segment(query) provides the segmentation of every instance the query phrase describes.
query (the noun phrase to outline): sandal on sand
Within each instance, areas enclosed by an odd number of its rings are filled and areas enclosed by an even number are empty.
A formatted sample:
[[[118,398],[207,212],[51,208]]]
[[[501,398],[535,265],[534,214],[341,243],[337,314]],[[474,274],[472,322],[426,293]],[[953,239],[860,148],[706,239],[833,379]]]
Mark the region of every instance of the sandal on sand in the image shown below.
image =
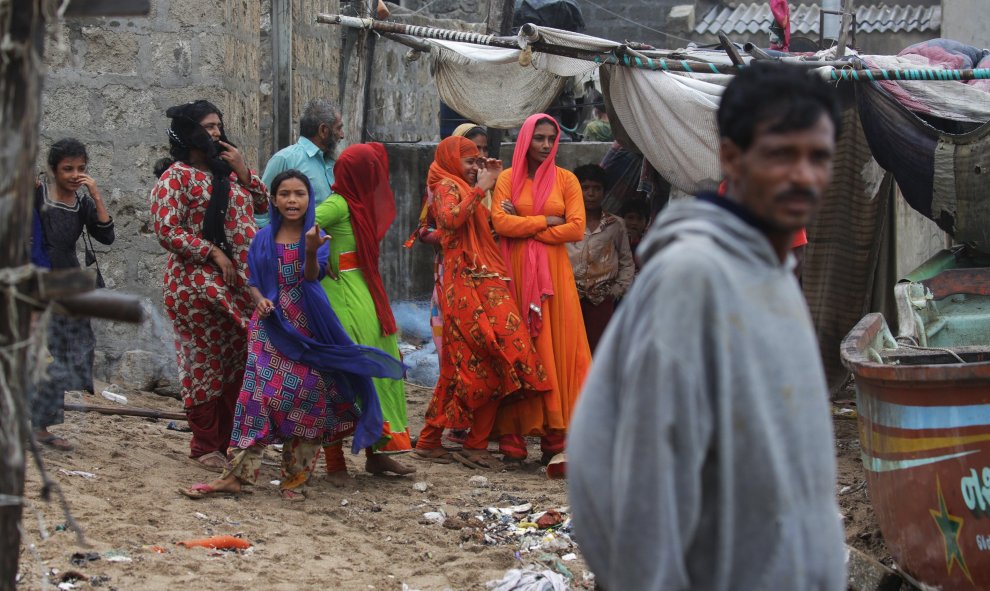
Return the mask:
[[[196,500],[202,499],[212,495],[221,496],[234,496],[240,494],[229,491],[216,489],[206,483],[197,483],[188,488],[179,488],[178,492],[184,496],[191,499]]]
[[[61,451],[70,451],[74,450],[74,446],[65,439],[54,434],[50,434],[37,440],[38,442],[54,449]]]
[[[229,467],[226,459],[219,451],[214,451],[195,458],[189,458],[189,461],[202,468],[212,472],[221,473]]]
[[[486,451],[473,451],[463,450],[463,451],[451,453],[451,457],[458,462],[470,468],[482,470],[492,470],[499,471],[505,468],[503,463],[488,452]]]
[[[451,454],[448,450],[441,448],[426,450],[421,450],[415,449],[410,453],[409,457],[415,460],[440,464],[449,464],[453,462]]]
[[[280,495],[283,500],[289,502],[301,502],[306,500],[306,495],[304,492],[291,489],[280,489]]]

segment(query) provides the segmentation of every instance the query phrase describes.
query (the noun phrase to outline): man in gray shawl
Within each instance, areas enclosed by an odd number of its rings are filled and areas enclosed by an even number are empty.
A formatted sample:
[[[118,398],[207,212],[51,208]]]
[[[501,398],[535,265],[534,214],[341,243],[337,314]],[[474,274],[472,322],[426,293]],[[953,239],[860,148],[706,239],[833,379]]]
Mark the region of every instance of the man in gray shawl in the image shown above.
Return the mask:
[[[718,113],[721,162],[726,181],[724,194],[704,193],[693,199],[672,203],[661,213],[637,252],[645,265],[601,341],[573,418],[568,441],[568,484],[578,543],[600,586],[607,591],[762,590],[841,591],[846,589],[842,524],[834,494],[836,468],[827,391],[814,329],[796,278],[790,244],[794,232],[810,223],[830,180],[840,120],[833,92],[824,82],[795,67],[755,63],[739,72],[724,92]]]

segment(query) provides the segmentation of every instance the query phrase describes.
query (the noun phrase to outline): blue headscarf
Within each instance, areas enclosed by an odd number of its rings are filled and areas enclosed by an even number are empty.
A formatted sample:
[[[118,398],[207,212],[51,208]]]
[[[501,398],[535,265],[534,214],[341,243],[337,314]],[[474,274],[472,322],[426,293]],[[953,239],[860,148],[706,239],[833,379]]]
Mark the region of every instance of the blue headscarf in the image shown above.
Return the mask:
[[[300,277],[303,307],[313,338],[305,336],[287,321],[278,305],[279,269],[275,238],[282,221],[281,213],[274,206],[271,211],[271,223],[257,233],[249,249],[248,258],[251,285],[259,289],[263,296],[277,305],[270,315],[262,321],[273,345],[283,356],[313,369],[332,373],[340,391],[351,403],[357,402],[361,410],[353,439],[352,449],[355,453],[374,444],[381,438],[383,430],[383,413],[371,377],[402,379],[404,370],[403,364],[385,352],[375,348],[355,344],[343,328],[318,280],[308,281]],[[308,179],[309,203],[304,219],[303,230],[299,245],[301,263],[305,269],[305,232],[314,226],[316,205]],[[329,255],[329,244],[323,244],[317,252],[320,269],[324,269]]]

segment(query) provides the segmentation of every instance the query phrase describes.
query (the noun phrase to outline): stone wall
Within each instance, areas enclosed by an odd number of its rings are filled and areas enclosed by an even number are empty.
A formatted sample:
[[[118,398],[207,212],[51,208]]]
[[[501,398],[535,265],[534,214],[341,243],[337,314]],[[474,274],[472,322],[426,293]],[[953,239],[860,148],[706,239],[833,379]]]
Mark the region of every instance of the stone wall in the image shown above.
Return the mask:
[[[342,28],[316,23],[316,15],[320,13],[337,13],[340,9],[339,0],[291,0],[291,45],[290,49],[292,69],[290,97],[290,144],[298,139],[298,124],[302,109],[306,102],[313,98],[322,98],[340,103],[339,74]],[[274,76],[273,49],[274,38],[273,31],[272,0],[262,0],[260,7],[261,19],[260,43],[261,67],[259,73],[260,136],[259,140],[260,164],[262,170],[272,154],[285,146],[278,144],[275,136],[274,103],[276,92]]]
[[[484,23],[487,18],[489,7],[489,0],[402,0],[397,2],[401,7],[424,15],[434,16],[444,19],[458,20],[470,23]]]
[[[258,163],[258,93],[260,4],[246,0],[154,0],[148,17],[75,19],[51,26],[46,44],[48,72],[43,99],[39,172],[51,142],[72,135],[88,145],[91,169],[115,222],[117,241],[111,246],[97,245],[99,262],[108,287],[147,298],[154,320],[140,327],[95,320],[100,355],[97,377],[110,377],[128,362],[123,352],[138,350],[153,351],[156,364],[148,371],[174,373],[170,325],[161,318],[161,286],[165,254],[153,235],[148,196],[153,183],[152,164],[167,153],[165,111],[169,106],[204,97],[223,109],[229,137],[242,148],[249,163]]]
[[[339,73],[341,61],[341,42],[343,31],[342,27],[315,23],[316,15],[320,13],[339,13],[341,8],[338,0],[292,0],[292,63],[293,67],[292,86],[292,138],[298,139],[298,123],[302,109],[306,102],[314,98],[323,98],[340,103]],[[361,140],[349,137],[343,141],[353,143]]]

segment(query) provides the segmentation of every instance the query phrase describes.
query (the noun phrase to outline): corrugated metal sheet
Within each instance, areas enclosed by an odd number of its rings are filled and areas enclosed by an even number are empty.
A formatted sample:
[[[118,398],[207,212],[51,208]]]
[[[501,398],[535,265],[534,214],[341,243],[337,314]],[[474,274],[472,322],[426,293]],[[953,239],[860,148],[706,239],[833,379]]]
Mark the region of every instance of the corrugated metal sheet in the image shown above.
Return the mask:
[[[906,6],[877,3],[856,6],[857,32],[870,33],[939,31],[941,24],[941,6]],[[739,3],[735,8],[715,8],[708,12],[695,27],[694,32],[700,34],[715,34],[722,30],[727,34],[753,34],[769,30],[772,18],[768,2]],[[820,5],[791,4],[791,34],[817,34],[819,29]]]

